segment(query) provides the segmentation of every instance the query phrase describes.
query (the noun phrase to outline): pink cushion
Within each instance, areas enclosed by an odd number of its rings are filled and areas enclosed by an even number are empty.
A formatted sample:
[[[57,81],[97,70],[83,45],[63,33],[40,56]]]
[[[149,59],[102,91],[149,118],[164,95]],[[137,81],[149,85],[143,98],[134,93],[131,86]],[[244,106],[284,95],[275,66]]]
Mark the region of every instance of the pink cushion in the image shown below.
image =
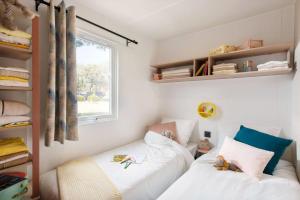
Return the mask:
[[[252,177],[259,179],[262,177],[264,169],[274,154],[273,152],[260,149],[254,147],[237,141],[229,137],[226,137],[222,146],[220,150],[219,155],[223,156],[225,160],[238,166],[243,172]]]
[[[175,141],[178,142],[177,139],[176,126],[176,122],[170,122],[166,123],[161,123],[155,124],[149,127],[149,131],[152,131],[158,133]]]

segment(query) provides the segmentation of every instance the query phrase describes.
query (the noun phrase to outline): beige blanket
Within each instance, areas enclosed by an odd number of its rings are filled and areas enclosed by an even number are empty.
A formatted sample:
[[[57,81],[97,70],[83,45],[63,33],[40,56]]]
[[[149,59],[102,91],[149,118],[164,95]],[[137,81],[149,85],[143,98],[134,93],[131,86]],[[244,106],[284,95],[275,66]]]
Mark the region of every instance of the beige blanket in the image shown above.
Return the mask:
[[[68,162],[57,168],[58,183],[59,187],[60,199],[63,200],[121,200],[122,198],[120,193],[107,176],[103,171],[96,163],[93,159],[89,158],[82,158]]]

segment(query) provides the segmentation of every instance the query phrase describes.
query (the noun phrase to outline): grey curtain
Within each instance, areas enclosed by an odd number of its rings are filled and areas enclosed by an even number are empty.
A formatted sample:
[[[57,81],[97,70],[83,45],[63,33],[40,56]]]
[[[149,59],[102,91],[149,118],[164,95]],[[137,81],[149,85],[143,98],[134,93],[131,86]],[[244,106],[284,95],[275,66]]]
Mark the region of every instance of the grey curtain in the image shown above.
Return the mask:
[[[45,141],[45,146],[50,146],[52,141],[57,141],[63,144],[65,139],[70,140],[78,140],[77,102],[76,94],[77,86],[76,59],[76,47],[75,43],[76,33],[76,18],[75,7],[71,6],[66,9],[64,1],[59,4],[59,10],[55,10],[53,3],[53,0],[51,0],[49,10],[49,55],[48,78],[47,114]]]

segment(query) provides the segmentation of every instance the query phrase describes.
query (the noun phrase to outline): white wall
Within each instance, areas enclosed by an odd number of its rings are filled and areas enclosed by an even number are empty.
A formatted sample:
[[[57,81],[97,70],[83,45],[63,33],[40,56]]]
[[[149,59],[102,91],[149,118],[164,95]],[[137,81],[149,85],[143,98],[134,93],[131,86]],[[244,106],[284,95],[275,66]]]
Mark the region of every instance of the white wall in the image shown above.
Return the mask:
[[[279,76],[277,77],[271,77],[249,78],[230,80],[218,80],[206,81],[160,84],[160,98],[162,102],[162,107],[161,111],[163,116],[172,116],[177,117],[199,119],[199,129],[194,136],[195,139],[202,135],[203,131],[206,129],[213,131],[213,141],[216,137],[216,128],[217,124],[222,124],[226,122],[238,123],[255,123],[279,126],[283,128],[286,135],[290,136],[291,114],[291,92],[292,76]],[[156,57],[156,63],[173,61],[198,57],[207,56],[209,50],[214,48],[222,44],[232,44],[237,45],[241,44],[248,39],[264,39],[265,45],[290,42],[293,43],[294,39],[294,6],[292,5],[287,7],[260,15],[241,20],[204,30],[180,36],[165,40],[159,42]],[[218,117],[213,120],[206,120],[200,119],[197,115],[197,105],[202,101],[210,101],[216,103],[220,112]]]
[[[157,86],[149,81],[150,74],[149,67],[153,57],[156,43],[149,39],[140,36],[123,27],[108,21],[98,13],[94,13],[81,6],[77,6],[78,15],[88,18],[95,22],[124,34],[139,41],[139,45],[130,45],[130,47],[126,47],[123,40],[121,40],[96,28],[78,21],[78,26],[83,27],[107,38],[116,41],[117,47],[119,51],[119,118],[117,121],[105,122],[91,125],[79,126],[79,136],[80,140],[77,142],[66,142],[64,146],[55,142],[51,147],[44,147],[44,122],[41,134],[42,136],[40,144],[41,150],[41,173],[49,170],[67,160],[84,155],[89,155],[109,149],[120,145],[125,144],[142,137],[144,133],[145,125],[153,123],[156,120],[158,112]],[[41,5],[39,13],[41,16],[41,25],[40,29],[41,33],[41,85],[42,91],[41,98],[43,123],[45,120],[45,105],[48,59],[48,44],[47,7]],[[34,9],[33,0],[24,0],[23,3]]]
[[[300,176],[300,103],[299,105],[300,99],[300,75],[298,70],[295,75],[292,87],[292,92],[293,96],[292,101],[292,108],[293,106],[292,113],[292,133],[294,138],[296,138],[298,145],[297,144],[298,149],[297,156],[299,164],[298,165],[298,172]],[[297,0],[296,3],[295,14],[296,12],[295,21],[295,48],[296,46],[295,55],[295,61],[297,65],[299,71],[300,63],[300,0]]]

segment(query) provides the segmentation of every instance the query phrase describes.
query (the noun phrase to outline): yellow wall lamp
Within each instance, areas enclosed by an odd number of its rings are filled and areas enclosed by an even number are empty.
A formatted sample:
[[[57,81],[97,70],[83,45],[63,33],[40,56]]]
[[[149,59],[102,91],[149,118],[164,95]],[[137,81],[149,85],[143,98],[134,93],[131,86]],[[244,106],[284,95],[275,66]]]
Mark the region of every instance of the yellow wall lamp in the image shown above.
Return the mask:
[[[198,105],[198,113],[202,118],[207,119],[214,117],[216,115],[217,107],[214,103],[208,102],[203,102]]]

